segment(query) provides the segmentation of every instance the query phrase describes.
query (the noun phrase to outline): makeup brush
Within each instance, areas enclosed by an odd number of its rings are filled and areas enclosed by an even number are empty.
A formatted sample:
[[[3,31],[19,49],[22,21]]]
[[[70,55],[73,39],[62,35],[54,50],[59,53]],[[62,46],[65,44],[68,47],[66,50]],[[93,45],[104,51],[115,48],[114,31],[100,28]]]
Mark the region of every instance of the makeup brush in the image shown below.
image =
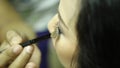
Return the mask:
[[[21,43],[19,44],[23,47],[36,43],[50,38],[50,34],[45,34],[47,35],[44,35],[34,39],[26,41],[26,42]]]

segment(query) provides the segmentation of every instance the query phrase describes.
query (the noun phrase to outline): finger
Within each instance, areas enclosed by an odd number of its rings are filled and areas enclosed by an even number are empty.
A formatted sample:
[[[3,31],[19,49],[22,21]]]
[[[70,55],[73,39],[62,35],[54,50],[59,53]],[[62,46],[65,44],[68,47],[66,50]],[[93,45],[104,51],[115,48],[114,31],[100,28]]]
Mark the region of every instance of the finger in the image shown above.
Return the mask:
[[[38,67],[37,67],[35,63],[34,62],[30,62],[24,67],[27,68],[40,68]]]
[[[0,46],[0,52],[1,52],[5,50],[11,46],[6,42],[8,41],[4,41]]]
[[[28,46],[24,48],[22,52],[12,63],[9,67],[10,68],[24,68],[25,66],[28,62],[30,58],[33,51],[33,46]]]
[[[0,54],[0,68],[5,66],[11,61],[22,51],[22,47],[20,45],[16,45],[16,46],[11,47],[7,49]]]
[[[22,42],[22,38],[17,32],[10,30],[12,31],[8,31],[6,37],[7,37],[7,41],[12,45],[18,44]]]
[[[6,41],[3,42],[0,46],[0,52],[10,47],[10,46],[17,45],[22,41],[22,38],[14,31],[8,31],[6,35]],[[8,45],[8,43],[9,43],[9,44]]]
[[[35,68],[39,68],[40,63],[41,59],[41,53],[37,46],[35,44],[34,46],[34,51],[30,59],[28,65],[27,63],[26,68],[32,67]],[[37,59],[37,60],[36,61],[36,59]]]

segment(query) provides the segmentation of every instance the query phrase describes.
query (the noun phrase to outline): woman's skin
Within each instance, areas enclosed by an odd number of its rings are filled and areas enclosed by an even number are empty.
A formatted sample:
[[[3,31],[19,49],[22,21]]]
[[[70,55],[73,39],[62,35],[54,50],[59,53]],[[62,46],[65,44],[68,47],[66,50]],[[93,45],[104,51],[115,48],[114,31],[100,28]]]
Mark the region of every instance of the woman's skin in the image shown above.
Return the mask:
[[[52,38],[52,41],[55,48],[57,54],[61,62],[65,68],[70,68],[71,66],[70,67],[74,54],[75,56],[75,53],[77,45],[77,35],[75,27],[77,22],[77,18],[80,10],[79,7],[80,9],[80,0],[60,0],[60,4],[58,10],[58,12],[53,18],[48,25],[48,28],[51,34],[55,31],[56,31],[56,28],[59,28],[60,30],[60,32],[56,37]],[[77,64],[76,63],[75,59],[74,58],[73,63]]]
[[[29,66],[34,68],[38,68],[40,64],[40,58],[41,60],[40,55],[41,55],[39,49],[35,46],[37,45],[32,45],[24,48],[19,45],[19,43],[20,43],[24,40],[26,39],[22,37],[28,37],[26,38],[31,39],[35,37],[35,35],[33,31],[26,25],[19,15],[7,0],[0,0],[0,30],[1,28],[0,35],[0,51],[2,50],[4,51],[0,53],[0,68],[26,68],[24,67],[28,68]],[[8,31],[10,30],[16,30],[14,31]]]

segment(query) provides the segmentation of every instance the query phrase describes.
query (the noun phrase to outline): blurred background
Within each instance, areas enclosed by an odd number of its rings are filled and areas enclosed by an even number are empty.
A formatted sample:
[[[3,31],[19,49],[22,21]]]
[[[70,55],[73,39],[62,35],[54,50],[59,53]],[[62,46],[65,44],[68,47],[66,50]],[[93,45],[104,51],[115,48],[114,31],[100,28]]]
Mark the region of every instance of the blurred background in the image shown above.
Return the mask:
[[[42,34],[47,34],[48,32],[47,25],[50,20],[57,12],[58,4],[59,4],[59,0],[10,0],[10,2],[14,7],[20,14],[23,19],[24,20],[25,20],[28,25],[33,29],[37,36],[44,35]],[[50,38],[49,40],[41,41],[43,42],[38,43],[40,49],[42,53],[42,62],[40,66],[40,68],[63,68],[63,67],[60,63],[56,55],[54,48],[53,49],[52,45]]]

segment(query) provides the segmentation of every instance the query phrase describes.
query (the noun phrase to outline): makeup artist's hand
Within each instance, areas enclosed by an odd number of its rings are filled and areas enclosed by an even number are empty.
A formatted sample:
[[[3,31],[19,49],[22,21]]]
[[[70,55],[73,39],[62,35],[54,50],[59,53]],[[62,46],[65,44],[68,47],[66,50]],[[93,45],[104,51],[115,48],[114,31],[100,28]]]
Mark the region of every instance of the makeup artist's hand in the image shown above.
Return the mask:
[[[18,44],[22,42],[22,38],[17,33],[13,31],[9,31],[7,34],[7,41],[9,42],[6,42],[6,41],[1,44],[0,49],[1,51],[2,49],[5,50],[1,53],[0,54],[0,68],[7,68],[5,67],[10,68],[26,68],[24,67],[28,68],[29,66],[34,68],[38,68],[40,63],[40,52],[38,48],[34,45],[28,46],[24,48],[20,47],[22,46]]]

